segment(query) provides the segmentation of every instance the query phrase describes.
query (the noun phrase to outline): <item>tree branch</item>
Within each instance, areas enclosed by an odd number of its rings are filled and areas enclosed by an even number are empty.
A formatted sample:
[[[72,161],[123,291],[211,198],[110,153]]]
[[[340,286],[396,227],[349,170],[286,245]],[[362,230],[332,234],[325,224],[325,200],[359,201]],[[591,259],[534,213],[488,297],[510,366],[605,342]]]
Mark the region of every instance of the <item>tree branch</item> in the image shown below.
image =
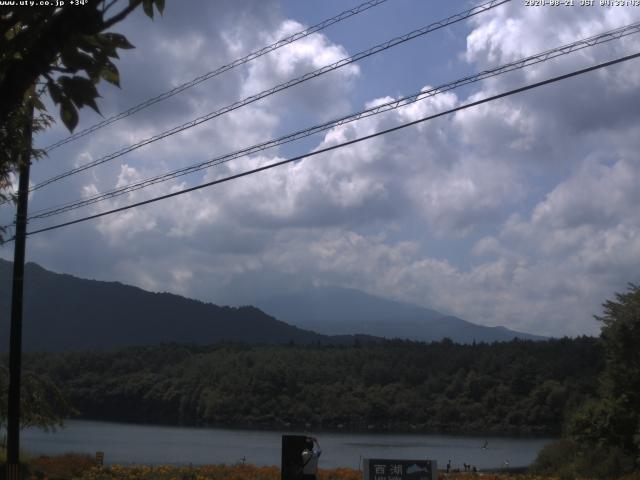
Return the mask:
[[[119,1],[117,0],[112,0],[110,3],[103,7],[103,15],[114,5]],[[104,0],[103,0],[103,4],[104,4]]]
[[[120,12],[112,17],[108,20],[103,22],[101,31],[109,28],[113,25],[119,22],[125,18],[130,13],[138,7],[142,2],[142,0],[135,0],[131,2],[129,6],[125,8]]]

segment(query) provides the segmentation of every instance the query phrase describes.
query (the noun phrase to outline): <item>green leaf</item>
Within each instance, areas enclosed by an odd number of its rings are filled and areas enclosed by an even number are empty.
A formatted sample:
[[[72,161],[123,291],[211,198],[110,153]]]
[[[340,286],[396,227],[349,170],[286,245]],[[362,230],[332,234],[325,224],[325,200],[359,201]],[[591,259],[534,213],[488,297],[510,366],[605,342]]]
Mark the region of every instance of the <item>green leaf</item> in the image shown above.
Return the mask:
[[[95,71],[95,60],[89,55],[80,51],[73,47],[67,48],[61,51],[61,59],[65,67],[74,71],[85,70],[89,75],[91,71]]]
[[[165,0],[155,0],[155,4],[157,9],[162,16],[164,11],[165,5]]]
[[[126,49],[131,49],[136,48],[128,40],[125,36],[120,34],[114,33],[106,33],[101,36],[111,42],[111,44],[117,48]]]
[[[145,13],[148,17],[153,18],[154,14],[153,9],[153,0],[143,0],[143,9]]]
[[[65,76],[59,78],[59,81],[66,97],[70,98],[76,106],[80,108],[86,105],[89,106],[97,112],[100,113],[97,105],[94,99],[100,96],[93,82],[87,78],[76,76],[70,78]]]
[[[94,39],[98,44],[96,55],[98,52],[112,58],[119,58],[117,51],[117,47],[114,43],[109,34],[95,34]]]
[[[51,97],[55,104],[60,104],[63,100],[64,95],[59,85],[51,81],[50,80],[47,84],[48,90]]]
[[[102,46],[98,39],[98,35],[83,35],[79,37],[78,46],[84,50],[90,52],[95,52],[102,47]]]
[[[16,35],[20,32],[21,25],[20,23],[16,23],[15,25],[11,27],[6,31],[4,35],[6,40],[9,41],[13,40]]]
[[[66,98],[61,102],[60,115],[63,122],[70,132],[73,132],[78,122],[78,114],[76,109],[72,102]]]
[[[119,73],[116,67],[112,62],[105,63],[105,64],[100,72],[101,77],[108,82],[120,87]]]

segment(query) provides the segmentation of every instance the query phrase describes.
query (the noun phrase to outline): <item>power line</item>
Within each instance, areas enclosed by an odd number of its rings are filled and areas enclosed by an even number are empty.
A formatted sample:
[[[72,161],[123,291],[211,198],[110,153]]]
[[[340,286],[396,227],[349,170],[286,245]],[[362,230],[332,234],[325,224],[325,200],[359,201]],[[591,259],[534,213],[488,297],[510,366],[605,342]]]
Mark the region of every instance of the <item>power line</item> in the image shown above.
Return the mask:
[[[28,232],[27,235],[32,235],[49,231],[109,215],[177,196],[201,189],[233,180],[303,159],[341,148],[380,136],[459,111],[553,83],[640,57],[640,52],[586,68],[514,89],[476,101],[461,105],[439,113],[431,115],[365,136],[284,160],[199,185],[107,211],[66,222]]]
[[[332,25],[386,2],[388,0],[369,0],[351,9],[346,10],[334,16],[308,28],[281,39],[271,44],[209,72],[201,75],[168,91],[147,100],[124,111],[107,118],[87,128],[58,141],[46,147],[44,151],[49,152],[60,146],[92,133],[117,121],[132,115],[152,105],[167,99],[203,82],[278,49],[326,28]]]
[[[364,118],[403,107],[465,85],[540,63],[599,44],[640,32],[640,22],[632,24],[583,39],[521,59],[423,91],[381,104],[371,108],[273,139],[202,162],[146,179],[132,184],[95,195],[91,197],[36,211],[29,218],[29,220],[47,218],[138,190],[208,168],[228,162],[241,157],[281,145]]]
[[[351,56],[320,68],[243,99],[213,112],[207,114],[151,137],[90,162],[50,178],[31,187],[30,191],[34,191],[59,180],[122,156],[141,147],[196,126],[217,117],[304,82],[393,47],[463,20],[470,17],[497,7],[512,0],[493,0],[471,8],[429,25],[392,39]]]

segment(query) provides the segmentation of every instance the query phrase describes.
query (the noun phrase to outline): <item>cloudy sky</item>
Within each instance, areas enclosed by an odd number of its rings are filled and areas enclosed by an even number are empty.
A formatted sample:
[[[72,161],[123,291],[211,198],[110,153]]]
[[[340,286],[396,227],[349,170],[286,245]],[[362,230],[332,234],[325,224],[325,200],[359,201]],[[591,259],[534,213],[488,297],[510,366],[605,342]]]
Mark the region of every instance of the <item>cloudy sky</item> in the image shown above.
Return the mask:
[[[245,304],[270,295],[318,285],[343,286],[452,313],[470,321],[546,335],[597,334],[600,304],[631,282],[640,283],[640,114],[640,60],[633,61],[484,105],[242,179],[100,219],[28,237],[27,258],[55,271],[103,280],[116,280],[156,291],[168,291],[220,304]],[[204,160],[555,47],[640,20],[640,7],[579,7],[525,7],[523,0],[514,1],[292,88],[32,193],[30,212],[71,201]],[[121,53],[121,89],[101,84],[100,108],[107,117],[357,4],[359,0],[186,0],[169,0],[163,17],[152,21],[138,12],[116,27],[138,48]],[[474,5],[466,1],[389,0],[379,6],[208,81],[89,136],[57,149],[31,169],[34,184],[165,130]],[[296,142],[46,220],[32,221],[32,229],[103,211],[366,135],[503,91],[640,50],[639,35],[634,35],[453,91]],[[59,124],[35,140],[42,147],[67,135]],[[82,111],[79,130],[101,119],[91,111]],[[0,221],[11,222],[13,210],[1,207]],[[12,244],[0,247],[2,258],[12,258]]]

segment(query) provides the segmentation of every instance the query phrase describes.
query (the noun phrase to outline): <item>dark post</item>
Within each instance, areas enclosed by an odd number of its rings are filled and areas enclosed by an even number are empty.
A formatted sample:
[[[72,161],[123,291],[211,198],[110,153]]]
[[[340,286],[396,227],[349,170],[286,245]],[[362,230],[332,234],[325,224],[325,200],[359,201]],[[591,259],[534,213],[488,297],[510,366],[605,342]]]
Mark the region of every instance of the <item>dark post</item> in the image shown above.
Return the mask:
[[[20,478],[20,460],[19,456],[20,444],[20,396],[21,374],[22,330],[23,285],[26,239],[26,233],[28,202],[32,128],[33,116],[33,105],[30,106],[31,112],[24,132],[26,140],[25,151],[21,152],[21,161],[19,169],[19,177],[18,200],[16,217],[11,316],[9,358],[9,381],[7,435],[7,480],[16,480]]]
[[[281,465],[281,480],[302,480],[304,466],[303,462],[302,453],[305,448],[311,448],[312,446],[307,437],[303,435],[282,435]]]
[[[317,468],[317,460],[321,453],[316,439],[312,437],[301,435],[282,435],[281,480],[316,480]]]

